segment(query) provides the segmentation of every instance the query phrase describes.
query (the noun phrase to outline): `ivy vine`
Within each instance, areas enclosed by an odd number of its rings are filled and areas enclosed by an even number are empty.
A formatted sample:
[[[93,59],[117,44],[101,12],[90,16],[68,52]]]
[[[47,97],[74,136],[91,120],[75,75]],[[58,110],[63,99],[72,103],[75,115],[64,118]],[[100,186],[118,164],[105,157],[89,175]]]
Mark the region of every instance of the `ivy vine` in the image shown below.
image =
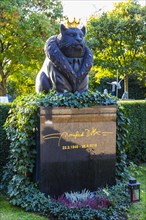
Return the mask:
[[[117,101],[116,98],[109,95],[104,95],[98,92],[91,92],[77,93],[79,92],[71,93],[58,94],[52,90],[49,94],[29,94],[31,95],[17,98],[13,104],[12,108],[5,124],[5,128],[8,138],[11,143],[10,147],[9,162],[7,163],[3,177],[3,186],[11,200],[12,204],[20,206],[29,211],[39,212],[44,214],[49,213],[61,220],[62,219],[110,219],[118,219],[120,207],[116,208],[117,200],[113,205],[113,209],[103,210],[92,210],[88,208],[76,209],[70,209],[60,204],[53,202],[50,196],[47,197],[39,191],[37,183],[31,182],[31,175],[34,169],[36,154],[36,146],[37,116],[40,106],[48,107],[47,106],[57,107],[61,106],[75,108],[79,108],[100,105],[111,105],[116,104],[117,106],[117,177],[120,178],[124,176],[126,169],[126,155],[124,149],[126,143],[126,139],[128,120],[124,114],[124,111],[120,105],[117,105]],[[113,190],[118,190],[121,196],[120,198],[121,210],[126,210],[126,194],[123,193],[124,186],[119,183]],[[113,192],[110,188],[111,191],[110,196]]]

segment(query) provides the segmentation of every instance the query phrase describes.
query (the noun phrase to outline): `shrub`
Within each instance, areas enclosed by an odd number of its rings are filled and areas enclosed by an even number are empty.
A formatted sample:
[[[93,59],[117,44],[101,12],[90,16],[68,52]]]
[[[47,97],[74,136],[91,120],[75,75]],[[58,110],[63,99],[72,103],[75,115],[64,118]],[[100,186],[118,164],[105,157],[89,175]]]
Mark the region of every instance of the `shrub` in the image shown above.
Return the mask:
[[[126,150],[125,150],[128,146],[129,143],[128,142],[127,138],[129,130],[129,120],[126,114],[124,107],[122,105],[118,104],[117,111],[117,123],[116,140],[116,165],[117,177],[121,179],[122,179],[129,176],[129,173],[127,169],[127,159]]]
[[[44,213],[49,213],[58,219],[62,220],[67,219],[110,219],[119,219],[119,217],[126,209],[127,205],[126,201],[127,195],[125,192],[125,184],[118,184],[114,187],[109,189],[107,188],[98,192],[98,202],[97,207],[100,203],[102,198],[104,198],[104,203],[109,205],[110,195],[112,199],[109,208],[97,209],[92,209],[87,206],[79,208],[75,207],[71,209],[64,205],[54,201],[49,197],[47,198],[44,194],[39,191],[37,184],[32,182],[29,176],[32,174],[35,163],[36,152],[35,148],[36,142],[35,142],[37,126],[37,115],[40,106],[59,106],[76,107],[78,108],[96,105],[105,105],[116,104],[115,98],[108,95],[103,95],[98,92],[91,92],[89,91],[81,94],[77,92],[73,94],[67,93],[58,95],[52,91],[46,95],[42,94],[26,96],[16,99],[12,107],[11,113],[8,118],[5,127],[8,137],[11,142],[10,149],[10,155],[5,172],[3,176],[3,184],[13,204],[23,207],[28,211],[32,211]],[[121,107],[118,107],[119,114],[118,114],[120,129],[124,128],[124,132],[117,136],[122,140],[122,144],[118,144],[119,149],[118,152],[122,152],[120,155],[119,164],[117,164],[117,169],[123,173],[126,168],[126,158],[123,150],[127,131],[125,125],[127,120]],[[101,196],[106,194],[106,198]]]
[[[138,101],[137,100],[135,101],[120,101],[121,105],[125,108],[125,112],[130,121],[130,124],[128,130],[128,136],[127,140],[129,144],[129,145],[126,146],[126,153],[128,157],[128,159],[134,162],[146,161],[146,102],[145,100],[141,101],[142,100]]]
[[[1,178],[3,168],[5,165],[7,161],[9,146],[10,143],[9,142],[7,138],[6,132],[3,127],[4,124],[8,115],[9,110],[11,106],[10,104],[4,104],[0,103],[0,180]]]

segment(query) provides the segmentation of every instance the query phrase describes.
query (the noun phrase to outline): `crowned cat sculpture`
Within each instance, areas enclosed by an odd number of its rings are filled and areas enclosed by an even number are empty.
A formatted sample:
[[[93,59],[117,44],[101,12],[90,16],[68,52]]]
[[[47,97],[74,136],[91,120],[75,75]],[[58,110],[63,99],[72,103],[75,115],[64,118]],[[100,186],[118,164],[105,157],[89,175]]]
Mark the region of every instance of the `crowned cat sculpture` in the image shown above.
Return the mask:
[[[85,43],[84,38],[86,31],[84,25],[81,29],[76,27],[71,27],[67,28],[65,25],[61,24],[60,29],[60,34],[55,36],[50,37],[47,41],[44,48],[46,56],[44,63],[41,69],[36,78],[36,92],[38,93],[43,91],[47,94],[51,88],[62,94],[64,91],[73,92],[77,91],[79,92],[88,91],[88,73],[93,63],[93,57],[92,53]]]

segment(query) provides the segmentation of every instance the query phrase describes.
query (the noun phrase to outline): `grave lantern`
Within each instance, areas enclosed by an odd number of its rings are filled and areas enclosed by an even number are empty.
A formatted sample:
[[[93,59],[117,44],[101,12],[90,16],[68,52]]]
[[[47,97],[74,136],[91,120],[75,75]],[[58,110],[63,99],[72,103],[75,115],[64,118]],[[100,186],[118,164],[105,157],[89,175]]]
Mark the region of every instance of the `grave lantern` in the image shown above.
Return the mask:
[[[136,202],[140,201],[140,183],[136,181],[136,179],[132,177],[129,179],[128,187],[129,191],[130,199],[131,202]]]

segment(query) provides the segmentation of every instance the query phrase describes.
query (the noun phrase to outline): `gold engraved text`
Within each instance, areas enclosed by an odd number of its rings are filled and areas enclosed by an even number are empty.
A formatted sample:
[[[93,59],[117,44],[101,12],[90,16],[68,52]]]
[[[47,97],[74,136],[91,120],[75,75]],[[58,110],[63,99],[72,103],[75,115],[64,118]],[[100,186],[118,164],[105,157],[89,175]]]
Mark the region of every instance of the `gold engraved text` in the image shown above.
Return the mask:
[[[62,145],[61,144],[61,140],[63,139],[67,140],[65,141],[71,140],[73,141],[84,137],[89,138],[87,137],[100,136],[107,136],[113,134],[113,132],[103,131],[98,130],[95,128],[91,128],[93,129],[83,129],[85,130],[81,132],[79,131],[78,130],[72,133],[67,132],[57,133],[49,134],[42,137],[46,140],[54,139],[58,139],[58,146]],[[83,144],[82,146],[84,146]]]
[[[69,150],[74,149],[78,149],[81,148],[79,149],[92,148],[96,148],[97,146],[97,144],[85,144],[81,145],[76,145],[66,146],[62,146],[62,150]]]

